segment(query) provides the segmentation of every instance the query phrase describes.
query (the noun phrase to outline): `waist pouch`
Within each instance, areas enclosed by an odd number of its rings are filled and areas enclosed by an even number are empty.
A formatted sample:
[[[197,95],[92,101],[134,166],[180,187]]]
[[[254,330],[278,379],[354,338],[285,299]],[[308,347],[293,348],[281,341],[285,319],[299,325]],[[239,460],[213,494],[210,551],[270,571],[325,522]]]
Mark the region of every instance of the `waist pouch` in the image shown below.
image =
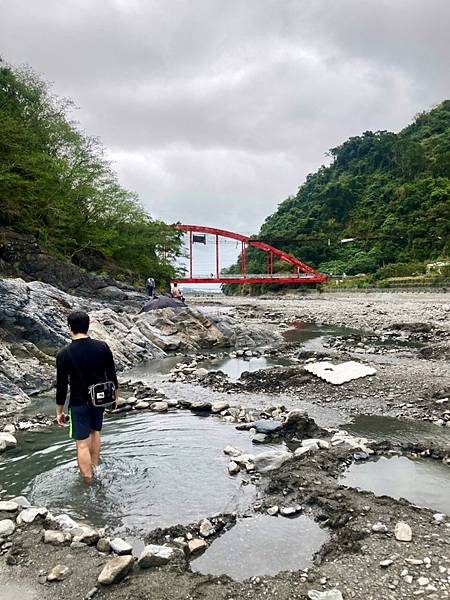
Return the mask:
[[[116,388],[113,382],[109,381],[94,384],[88,387],[90,400],[94,407],[106,407],[114,404],[115,400]]]

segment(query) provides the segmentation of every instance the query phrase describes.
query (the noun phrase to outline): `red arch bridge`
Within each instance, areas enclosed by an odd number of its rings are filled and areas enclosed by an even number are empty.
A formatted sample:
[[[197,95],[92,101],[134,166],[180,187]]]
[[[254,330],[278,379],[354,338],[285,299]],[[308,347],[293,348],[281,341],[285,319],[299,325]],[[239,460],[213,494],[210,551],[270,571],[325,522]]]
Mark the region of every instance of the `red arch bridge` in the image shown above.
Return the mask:
[[[189,277],[173,279],[172,283],[195,284],[208,284],[212,283],[235,284],[249,283],[253,284],[274,283],[282,284],[301,283],[321,283],[326,281],[327,277],[295,257],[264,242],[259,241],[240,234],[220,229],[195,225],[189,225],[177,224],[176,229],[189,233]],[[195,242],[206,243],[206,234],[214,236],[215,240],[215,272],[209,276],[193,276],[194,257],[193,248]],[[241,243],[241,274],[221,274],[220,263],[219,241],[221,237],[231,239]],[[248,274],[247,269],[247,247],[257,248],[267,254],[267,274]],[[293,272],[273,273],[273,263],[274,257],[283,261],[291,268]]]

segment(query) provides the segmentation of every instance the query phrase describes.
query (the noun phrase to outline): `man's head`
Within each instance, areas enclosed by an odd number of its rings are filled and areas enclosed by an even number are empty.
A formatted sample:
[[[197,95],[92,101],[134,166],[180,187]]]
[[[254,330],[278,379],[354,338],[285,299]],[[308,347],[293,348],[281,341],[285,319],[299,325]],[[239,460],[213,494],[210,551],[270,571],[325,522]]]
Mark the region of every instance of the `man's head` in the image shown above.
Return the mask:
[[[89,316],[86,312],[82,311],[75,311],[70,313],[67,320],[72,335],[83,334],[87,334],[89,328],[90,322]]]
[[[176,288],[178,287],[176,282],[175,284],[174,282],[173,287]]]

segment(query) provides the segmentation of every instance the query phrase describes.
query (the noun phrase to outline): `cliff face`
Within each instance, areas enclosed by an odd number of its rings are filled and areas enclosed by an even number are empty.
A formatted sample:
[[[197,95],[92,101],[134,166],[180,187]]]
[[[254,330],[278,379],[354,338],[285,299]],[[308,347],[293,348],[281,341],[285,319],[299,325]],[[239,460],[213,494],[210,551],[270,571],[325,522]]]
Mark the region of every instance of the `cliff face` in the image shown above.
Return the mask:
[[[273,342],[273,336],[264,330],[263,326],[244,327],[241,322],[228,316],[212,320],[197,310],[189,308],[173,309],[169,308],[139,314],[130,307],[125,311],[122,305],[84,299],[66,293],[51,285],[36,281],[28,283],[21,279],[0,279],[0,416],[18,410],[21,406],[30,402],[29,396],[53,387],[55,378],[55,356],[58,350],[70,341],[66,322],[69,311],[80,309],[88,311],[91,319],[90,336],[107,341],[110,346],[119,370],[124,370],[144,361],[164,356],[169,352],[195,350],[217,346],[259,346]]]
[[[89,273],[86,269],[101,271],[105,258],[82,255],[80,252],[75,258],[78,264],[63,260],[41,250],[34,236],[18,233],[8,228],[0,228],[0,276],[19,277],[27,281],[42,281],[71,294],[88,297],[94,296],[112,300],[124,300],[132,293],[137,291],[134,287],[120,283],[110,277],[104,277]],[[123,274],[117,271],[117,276]]]

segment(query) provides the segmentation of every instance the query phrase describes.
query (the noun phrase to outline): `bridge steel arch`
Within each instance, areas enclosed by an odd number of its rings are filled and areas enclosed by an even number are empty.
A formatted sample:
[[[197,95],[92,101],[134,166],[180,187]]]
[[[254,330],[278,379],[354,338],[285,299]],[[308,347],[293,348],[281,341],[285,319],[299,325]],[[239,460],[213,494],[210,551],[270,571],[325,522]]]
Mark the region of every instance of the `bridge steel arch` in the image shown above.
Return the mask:
[[[254,284],[273,283],[283,284],[300,283],[322,283],[327,280],[327,276],[314,269],[310,266],[291,255],[264,242],[252,239],[247,236],[221,229],[196,225],[176,224],[177,230],[189,233],[189,277],[173,279],[172,283],[195,284],[226,283],[235,283],[239,284],[246,283]],[[215,236],[216,262],[216,273],[209,277],[193,277],[193,233],[209,234]],[[220,265],[219,242],[220,237],[231,239],[241,242],[241,274],[225,275],[221,273]],[[267,254],[267,274],[247,274],[247,247],[253,247],[263,251]],[[273,260],[274,256],[291,265],[293,274],[281,273],[273,273]]]

